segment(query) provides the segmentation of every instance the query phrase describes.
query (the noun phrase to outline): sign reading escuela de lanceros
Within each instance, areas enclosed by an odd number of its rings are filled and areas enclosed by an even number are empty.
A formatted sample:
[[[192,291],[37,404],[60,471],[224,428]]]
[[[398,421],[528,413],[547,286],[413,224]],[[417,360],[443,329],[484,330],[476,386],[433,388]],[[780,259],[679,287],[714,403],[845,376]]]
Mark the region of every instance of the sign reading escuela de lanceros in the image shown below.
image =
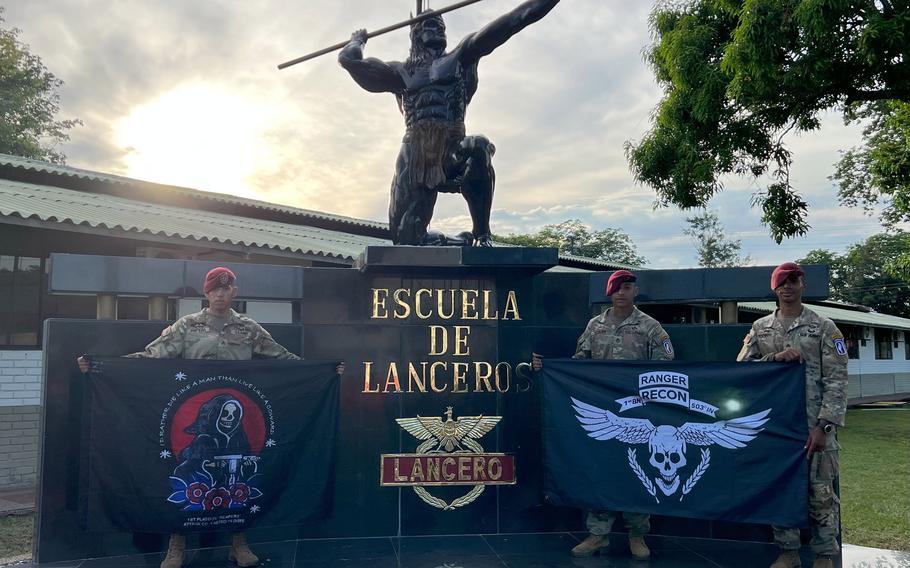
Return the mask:
[[[493,290],[428,288],[408,289],[371,288],[370,320],[429,320],[426,329],[426,360],[414,361],[391,361],[386,368],[378,368],[373,361],[363,361],[363,394],[395,394],[406,393],[429,394],[505,393],[513,389],[516,369],[528,363],[522,363],[514,367],[508,362],[472,360],[472,326],[482,322],[499,321],[521,321],[521,313],[516,292],[510,289],[499,304]]]

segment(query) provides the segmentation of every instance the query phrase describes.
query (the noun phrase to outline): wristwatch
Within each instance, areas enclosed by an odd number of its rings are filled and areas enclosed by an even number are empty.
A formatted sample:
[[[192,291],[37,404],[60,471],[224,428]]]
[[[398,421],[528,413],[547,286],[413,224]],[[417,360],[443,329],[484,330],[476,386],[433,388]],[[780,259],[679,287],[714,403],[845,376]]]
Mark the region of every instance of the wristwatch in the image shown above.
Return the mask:
[[[817,425],[822,428],[825,433],[828,434],[832,433],[835,429],[835,424],[831,423],[824,420],[820,420]]]

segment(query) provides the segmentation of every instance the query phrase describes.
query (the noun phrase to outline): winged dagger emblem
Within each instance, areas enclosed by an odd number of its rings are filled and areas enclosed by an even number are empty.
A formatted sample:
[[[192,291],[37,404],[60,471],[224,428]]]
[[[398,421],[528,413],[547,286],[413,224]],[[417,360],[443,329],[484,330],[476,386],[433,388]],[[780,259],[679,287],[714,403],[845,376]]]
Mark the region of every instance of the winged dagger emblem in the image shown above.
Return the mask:
[[[446,418],[444,422],[441,417],[428,417],[400,418],[395,421],[405,430],[420,440],[424,441],[417,449],[417,453],[432,453],[483,452],[483,448],[475,441],[492,430],[502,417],[476,416],[462,416],[453,421],[453,407],[449,406],[445,413]]]
[[[651,453],[649,463],[659,471],[652,484],[635,458],[635,449],[629,448],[629,460],[630,466],[642,482],[648,492],[657,499],[654,483],[667,497],[675,494],[680,487],[679,470],[687,465],[686,454],[687,444],[707,447],[715,444],[728,449],[739,449],[744,447],[763,430],[762,426],[769,420],[770,409],[743,417],[709,423],[687,422],[678,428],[667,425],[654,426],[649,419],[619,417],[610,411],[571,398],[573,408],[579,421],[590,437],[600,440],[614,439],[629,444],[648,444]],[[683,486],[681,500],[694,486],[710,465],[710,449],[701,449],[701,461]]]

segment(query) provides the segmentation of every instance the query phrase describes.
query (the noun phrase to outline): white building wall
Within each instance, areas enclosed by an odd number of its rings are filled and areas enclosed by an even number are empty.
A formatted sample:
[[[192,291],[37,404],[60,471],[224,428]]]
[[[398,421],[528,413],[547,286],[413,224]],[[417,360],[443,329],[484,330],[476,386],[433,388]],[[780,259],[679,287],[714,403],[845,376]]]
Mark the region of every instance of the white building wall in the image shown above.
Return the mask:
[[[43,356],[42,351],[0,350],[0,407],[21,406],[40,406],[42,362]]]
[[[34,485],[36,479],[38,452],[38,434],[41,396],[42,366],[42,351],[0,350],[0,488]]]

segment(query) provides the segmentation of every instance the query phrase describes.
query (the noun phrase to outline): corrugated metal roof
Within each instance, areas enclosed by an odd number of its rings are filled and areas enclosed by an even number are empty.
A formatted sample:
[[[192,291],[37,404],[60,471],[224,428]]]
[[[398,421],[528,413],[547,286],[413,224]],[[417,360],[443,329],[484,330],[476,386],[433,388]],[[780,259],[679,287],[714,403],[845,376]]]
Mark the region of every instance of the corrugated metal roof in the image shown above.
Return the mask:
[[[103,173],[0,153],[0,167],[5,166],[28,172],[44,174],[39,180],[29,179],[30,183],[20,183],[21,187],[59,188],[84,195],[84,199],[69,199],[73,206],[78,208],[81,203],[90,203],[94,197],[118,199],[97,191],[93,188],[75,187],[71,180],[93,181],[140,190],[151,190],[159,199],[162,192],[169,192],[176,197],[186,197],[261,211],[267,211],[299,217],[302,224],[286,224],[279,221],[260,220],[243,216],[242,211],[232,210],[228,213],[241,213],[237,216],[216,212],[208,212],[180,207],[170,207],[176,211],[184,212],[191,211],[194,218],[204,215],[239,218],[251,225],[271,224],[299,228],[301,233],[311,228],[314,233],[345,235],[352,241],[367,240],[374,244],[391,244],[375,237],[385,235],[388,227],[386,223],[330,214],[318,211],[298,208],[230,195],[144,181],[117,175]],[[560,253],[558,257],[563,267],[592,271],[600,271],[637,268],[625,265]],[[125,202],[163,209],[167,208],[167,204],[144,203],[143,198],[130,193],[127,198],[119,197]],[[307,227],[307,219],[328,222],[328,228]],[[0,178],[0,183],[13,184],[18,182]],[[233,242],[213,237],[206,239],[218,242]],[[363,228],[359,232],[367,234],[358,237],[358,228]],[[358,250],[351,259],[362,251]],[[263,217],[261,213],[253,217]]]
[[[0,154],[0,165],[9,166],[28,171],[39,172],[61,177],[102,182],[125,186],[155,186],[157,191],[169,191],[179,195],[288,214],[376,229],[387,229],[387,223],[330,214],[318,211],[298,208],[224,194],[138,180],[126,177],[92,171],[4,154]]]
[[[140,233],[212,243],[220,243],[325,257],[329,259],[352,260],[368,245],[389,245],[387,240],[307,226],[254,219],[238,216],[146,203],[113,196],[24,183],[0,179],[0,215],[9,216],[131,233]]]
[[[875,327],[883,327],[897,329],[910,330],[910,319],[874,312],[862,312],[813,304],[808,306],[811,310],[836,322],[840,322]],[[748,311],[763,313],[772,313],[778,308],[774,302],[740,302],[739,308]]]
[[[569,263],[576,263],[590,266],[592,270],[617,270],[621,269],[632,270],[644,269],[646,267],[640,267],[595,259],[586,257],[582,257],[573,255],[560,253],[558,259],[566,261]]]

